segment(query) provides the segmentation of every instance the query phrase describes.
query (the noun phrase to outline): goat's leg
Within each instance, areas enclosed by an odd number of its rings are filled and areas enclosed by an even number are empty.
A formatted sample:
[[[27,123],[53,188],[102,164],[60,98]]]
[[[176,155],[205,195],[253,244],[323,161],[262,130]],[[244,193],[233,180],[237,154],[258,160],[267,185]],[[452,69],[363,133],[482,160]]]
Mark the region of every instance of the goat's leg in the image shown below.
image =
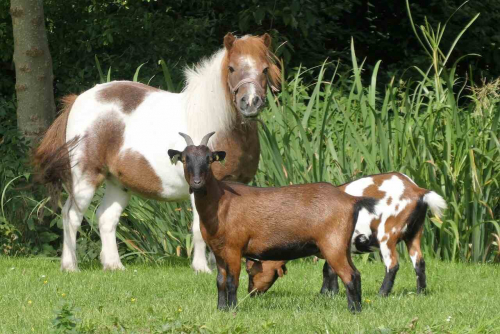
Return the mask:
[[[332,295],[338,294],[339,290],[338,280],[338,276],[337,275],[331,266],[329,265],[327,261],[325,261],[325,263],[323,267],[323,282],[322,287],[320,291],[321,294],[334,294]]]
[[[92,199],[96,189],[96,186],[90,182],[81,180],[77,182],[73,182],[72,196],[68,198],[63,208],[62,213],[63,226],[64,230],[63,235],[63,248],[61,260],[61,270],[66,271],[78,271],[76,255],[76,238],[78,230],[82,222],[83,216],[89,205]]]
[[[217,279],[218,299],[217,308],[220,310],[226,310],[228,307],[227,284],[227,275],[226,264],[221,261],[223,260],[218,260],[217,263]]]
[[[237,307],[237,291],[239,284],[239,277],[241,269],[241,257],[237,254],[232,254],[223,260],[216,257],[218,273],[217,277],[218,297],[218,309],[223,310]]]
[[[423,257],[420,246],[423,229],[423,226],[415,236],[412,240],[407,240],[406,243],[410,257],[412,261],[415,271],[417,279],[417,293],[424,293],[426,288],[426,284],[425,261]]]
[[[193,235],[193,243],[194,247],[192,267],[196,273],[202,272],[203,273],[211,273],[211,270],[208,266],[206,255],[205,256],[206,245],[203,239],[200,229],[200,220],[198,212],[197,213],[194,197],[192,193],[191,198],[193,217],[193,223],[192,227]]]
[[[380,249],[383,260],[385,265],[386,271],[384,279],[381,287],[378,294],[384,297],[388,296],[391,291],[393,287],[397,272],[399,270],[398,255],[396,249],[396,240],[390,240],[380,243]]]
[[[104,270],[125,269],[121,262],[116,242],[116,228],[120,217],[130,198],[130,195],[120,187],[115,185],[107,181],[106,186],[105,195],[97,211],[97,215],[99,223],[100,236],[102,243],[102,249],[100,255],[101,262]]]
[[[348,245],[344,248],[338,245],[337,248],[329,247],[321,249],[321,252],[327,262],[333,269],[341,279],[346,289],[348,308],[351,312],[361,312],[361,277],[359,272],[352,264],[350,250]]]
[[[227,282],[228,300],[228,304],[229,308],[236,308],[237,304],[237,292],[239,285],[239,277],[241,270],[241,257],[236,257],[231,258],[233,259],[228,259],[228,269]]]

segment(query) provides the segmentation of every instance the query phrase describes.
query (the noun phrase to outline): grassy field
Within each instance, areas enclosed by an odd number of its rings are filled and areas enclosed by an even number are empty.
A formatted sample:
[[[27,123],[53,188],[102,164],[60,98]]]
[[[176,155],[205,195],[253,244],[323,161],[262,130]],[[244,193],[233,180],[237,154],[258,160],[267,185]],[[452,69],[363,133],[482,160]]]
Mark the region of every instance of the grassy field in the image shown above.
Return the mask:
[[[21,333],[28,332],[45,333],[55,331],[53,323],[58,313],[61,317],[59,324],[63,327],[76,320],[76,330],[81,332],[172,333],[210,332],[223,333],[302,333],[325,332],[333,333],[450,332],[500,332],[500,315],[498,311],[500,292],[500,265],[472,265],[429,261],[427,266],[429,291],[424,297],[415,295],[415,278],[411,265],[403,260],[392,296],[388,298],[378,297],[377,292],[383,277],[383,264],[356,262],[363,279],[363,313],[354,316],[347,311],[343,287],[339,296],[331,298],[320,295],[322,261],[316,264],[311,261],[297,261],[289,264],[289,274],[278,282],[268,294],[254,298],[245,298],[248,276],[243,272],[239,292],[239,306],[236,312],[221,312],[216,310],[215,274],[196,276],[183,260],[162,265],[129,265],[125,272],[102,272],[98,263],[82,265],[80,273],[60,273],[58,261],[40,259],[0,258],[0,333]]]

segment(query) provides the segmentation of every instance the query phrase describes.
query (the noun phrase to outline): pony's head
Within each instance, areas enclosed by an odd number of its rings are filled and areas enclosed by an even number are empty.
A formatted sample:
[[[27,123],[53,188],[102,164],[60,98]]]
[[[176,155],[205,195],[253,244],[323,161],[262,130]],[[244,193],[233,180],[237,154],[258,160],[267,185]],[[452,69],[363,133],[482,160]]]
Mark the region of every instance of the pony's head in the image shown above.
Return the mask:
[[[245,36],[238,39],[229,32],[224,38],[224,44],[226,51],[222,66],[222,79],[224,84],[227,88],[227,92],[235,105],[236,109],[246,118],[250,118],[258,116],[259,112],[265,104],[267,85],[270,84],[272,89],[276,90],[280,80],[280,69],[275,63],[275,56],[269,49],[271,45],[271,36],[267,33],[261,36]]]

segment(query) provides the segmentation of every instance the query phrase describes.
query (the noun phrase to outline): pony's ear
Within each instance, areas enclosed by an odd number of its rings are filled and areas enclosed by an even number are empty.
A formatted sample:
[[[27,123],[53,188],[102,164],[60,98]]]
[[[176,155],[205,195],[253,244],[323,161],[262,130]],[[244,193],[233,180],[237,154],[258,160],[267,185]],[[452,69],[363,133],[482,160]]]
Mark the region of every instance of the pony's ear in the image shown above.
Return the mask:
[[[230,32],[226,34],[224,38],[224,45],[227,50],[230,50],[232,48],[233,44],[236,39],[236,37]]]
[[[213,161],[217,161],[222,163],[224,161],[226,154],[226,152],[222,151],[217,151],[212,153],[212,157]]]
[[[268,49],[269,48],[271,47],[272,40],[272,37],[267,33],[265,33],[265,34],[261,36],[261,38]]]
[[[176,164],[178,160],[180,160],[182,156],[182,152],[176,150],[170,149],[168,150],[168,154],[171,160],[172,164]]]

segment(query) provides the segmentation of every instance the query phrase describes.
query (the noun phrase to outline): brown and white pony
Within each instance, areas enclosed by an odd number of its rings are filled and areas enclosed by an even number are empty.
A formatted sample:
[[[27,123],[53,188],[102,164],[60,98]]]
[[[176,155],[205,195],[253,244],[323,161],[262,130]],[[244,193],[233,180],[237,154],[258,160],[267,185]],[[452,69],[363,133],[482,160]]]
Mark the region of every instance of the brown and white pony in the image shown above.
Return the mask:
[[[183,149],[185,145],[178,131],[190,133],[197,142],[208,132],[216,131],[217,135],[212,142],[212,149],[228,151],[230,157],[224,166],[219,166],[215,171],[217,178],[249,182],[256,173],[260,151],[256,123],[248,120],[257,116],[264,105],[268,83],[274,88],[279,84],[280,71],[270,50],[271,38],[267,33],[262,36],[245,36],[238,39],[229,33],[224,38],[224,47],[209,58],[204,60],[194,68],[186,70],[187,83],[182,93],[176,94],[154,88],[136,82],[119,81],[98,85],[78,96],[74,95],[65,98],[65,106],[61,114],[50,127],[34,155],[33,162],[38,171],[38,180],[56,186],[65,185],[70,195],[62,210],[64,235],[61,269],[69,271],[77,270],[76,249],[76,237],[79,226],[96,190],[102,183],[106,184],[105,195],[97,211],[102,248],[101,259],[104,269],[123,269],[116,245],[116,228],[121,214],[127,205],[132,193],[143,197],[167,201],[189,200],[191,191],[185,180],[182,167],[171,164],[166,151],[170,148]],[[210,272],[205,255],[206,246],[200,233],[199,218],[193,202],[194,221],[193,226],[194,253],[193,268],[197,271]]]

